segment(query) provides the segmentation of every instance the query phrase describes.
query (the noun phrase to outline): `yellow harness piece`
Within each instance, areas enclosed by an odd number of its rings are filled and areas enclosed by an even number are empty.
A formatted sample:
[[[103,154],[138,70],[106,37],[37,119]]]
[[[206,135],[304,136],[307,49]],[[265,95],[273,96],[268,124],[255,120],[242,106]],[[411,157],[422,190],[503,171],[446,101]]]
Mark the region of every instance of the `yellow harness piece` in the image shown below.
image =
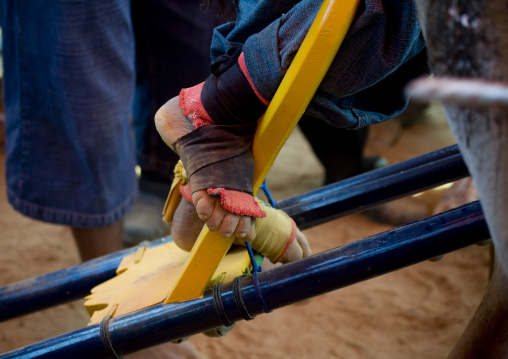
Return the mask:
[[[184,166],[181,160],[179,160],[176,165],[174,171],[174,178],[162,213],[163,219],[166,223],[172,222],[174,214],[182,198],[182,196],[179,190],[180,186],[187,184],[188,180]]]
[[[177,275],[185,263],[190,254],[180,248],[174,243],[169,243],[153,248],[146,248],[146,245],[140,245],[135,253],[123,259],[117,270],[117,276],[93,288],[91,294],[85,298],[85,306],[91,317],[91,324],[96,324],[108,315],[115,317],[148,307],[163,302],[167,295],[167,287],[178,279]],[[273,262],[280,258],[286,248],[286,244],[296,228],[293,221],[282,211],[274,209],[265,204],[261,200],[257,200],[261,208],[267,212],[267,217],[256,221],[256,238],[252,243],[252,247],[259,253],[267,257]],[[251,267],[251,262],[248,254],[244,248],[237,247],[231,249],[222,261],[212,277],[206,285],[206,288],[212,287],[215,281],[219,279],[225,282],[231,281],[236,277],[247,273]],[[178,186],[185,185],[188,181],[183,165],[180,160],[174,169],[175,175],[166,203],[163,214],[165,220],[172,221],[174,212],[183,197]],[[244,241],[240,239],[235,239],[234,244],[244,246]]]
[[[91,317],[90,325],[99,323],[104,317],[111,313],[113,318],[154,305],[162,303],[167,295],[168,286],[178,279],[179,268],[183,266],[189,254],[177,247],[173,242],[152,248],[147,248],[143,245],[139,246],[135,254],[125,257],[117,269],[117,276],[93,288],[91,294],[85,298],[85,306]],[[219,276],[224,275],[224,282],[230,282],[236,277],[248,273],[251,266],[250,258],[244,248],[236,248],[231,250],[220,264],[217,270],[207,284],[207,288],[211,288]],[[116,310],[112,314],[110,310],[116,306]]]

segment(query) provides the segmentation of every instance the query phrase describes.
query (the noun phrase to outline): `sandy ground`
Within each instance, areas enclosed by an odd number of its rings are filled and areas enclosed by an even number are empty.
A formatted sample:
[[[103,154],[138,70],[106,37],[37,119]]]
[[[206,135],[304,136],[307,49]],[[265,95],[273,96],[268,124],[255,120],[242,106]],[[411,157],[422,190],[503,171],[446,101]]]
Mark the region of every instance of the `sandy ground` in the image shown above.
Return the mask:
[[[189,340],[208,358],[392,358],[445,358],[462,332],[480,301],[487,284],[489,253],[488,247],[472,246],[447,255],[439,262],[424,262],[408,268],[263,315],[250,322],[240,322],[232,332],[224,338],[216,339],[198,335]],[[22,216],[12,210],[6,201],[3,162],[5,156],[1,153],[0,182],[0,244],[0,286],[60,269],[78,263],[78,256],[68,229],[37,222]],[[86,326],[88,319],[82,300],[8,321],[0,324],[0,353]],[[321,186],[323,171],[300,134],[296,132],[292,135],[269,176],[268,184],[277,200]],[[393,163],[453,144],[454,140],[438,107],[433,107],[423,122],[404,130],[396,142],[389,146],[372,138],[367,152],[380,154]],[[375,223],[359,213],[304,231],[316,253],[389,229],[389,225]],[[436,197],[431,194],[423,195],[430,210]]]

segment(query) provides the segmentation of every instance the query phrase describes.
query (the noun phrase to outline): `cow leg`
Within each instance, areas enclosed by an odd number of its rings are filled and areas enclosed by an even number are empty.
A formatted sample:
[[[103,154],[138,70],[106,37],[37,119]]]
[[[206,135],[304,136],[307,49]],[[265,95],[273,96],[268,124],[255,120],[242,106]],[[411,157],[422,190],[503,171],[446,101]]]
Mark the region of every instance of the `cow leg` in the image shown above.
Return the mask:
[[[508,4],[502,0],[419,0],[419,7],[428,47],[429,61],[434,75],[468,78],[477,78],[508,83]],[[496,250],[503,269],[508,274],[508,107],[499,105],[479,107],[444,105],[448,120],[476,186]]]
[[[493,359],[500,358],[508,358],[508,300],[508,278],[501,269],[499,261],[496,260],[490,282],[486,292],[477,310],[449,356],[448,359],[459,359],[463,358],[474,359],[479,359],[488,358]]]
[[[499,105],[478,107],[469,107],[444,104],[448,120],[476,186],[496,252],[496,264],[490,285],[479,308],[449,358],[508,358],[508,308],[506,299],[508,292],[508,107]],[[508,84],[508,5],[505,0],[418,0],[421,21],[428,47],[429,63],[435,76],[445,77],[476,78]]]

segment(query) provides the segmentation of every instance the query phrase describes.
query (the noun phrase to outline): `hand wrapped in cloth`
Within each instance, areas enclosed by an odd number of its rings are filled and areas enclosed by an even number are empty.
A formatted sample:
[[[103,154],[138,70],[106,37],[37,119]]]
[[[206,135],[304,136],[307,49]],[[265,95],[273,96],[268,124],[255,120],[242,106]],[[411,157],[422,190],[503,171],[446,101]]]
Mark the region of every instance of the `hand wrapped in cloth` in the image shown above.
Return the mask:
[[[299,231],[294,222],[286,213],[268,206],[256,198],[257,205],[266,213],[266,217],[256,220],[255,229],[255,237],[251,243],[252,248],[269,259],[273,263],[281,262],[288,263],[309,256],[311,252],[309,244],[305,236]],[[175,168],[175,177],[164,211],[164,221],[172,223],[172,235],[175,242],[182,249],[190,251],[202,228],[204,222],[198,218],[193,205],[190,187],[183,164],[179,162]],[[245,245],[245,239],[236,238],[234,244],[239,245]]]
[[[205,82],[190,88],[183,89],[178,98],[173,98],[160,109],[156,116],[157,128],[166,144],[179,154],[188,175],[192,194],[192,202],[199,218],[204,221],[211,231],[218,230],[223,237],[234,235],[238,238],[253,239],[255,235],[254,219],[266,217],[266,213],[253,197],[253,184],[254,164],[251,150],[252,142],[258,120],[266,109],[268,102],[256,93],[249,80],[243,54],[232,54],[215,64],[214,73]]]

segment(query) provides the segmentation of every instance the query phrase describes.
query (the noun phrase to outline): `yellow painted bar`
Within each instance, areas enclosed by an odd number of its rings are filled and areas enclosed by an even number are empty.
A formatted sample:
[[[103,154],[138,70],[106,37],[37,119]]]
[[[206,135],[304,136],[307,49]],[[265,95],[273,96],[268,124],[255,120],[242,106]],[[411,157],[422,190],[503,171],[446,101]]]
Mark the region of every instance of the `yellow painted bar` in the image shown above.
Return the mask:
[[[234,241],[234,237],[224,238],[220,236],[218,232],[211,232],[205,225],[202,230],[186,262],[180,271],[179,278],[169,289],[168,295],[163,303],[169,303],[196,298],[201,296],[209,280],[216,270],[219,264],[230,248]]]
[[[255,164],[254,187],[256,191],[262,184],[275,159],[310,102],[333,60],[348,31],[353,20],[360,0],[330,0],[323,3],[306,37],[288,70],[257,128],[253,144],[253,151]]]
[[[258,125],[253,144],[253,152],[255,164],[254,192],[257,192],[278,154],[308,105],[329,67],[353,20],[359,0],[325,0],[318,13],[306,37],[281,83],[264,116]],[[210,278],[216,270],[220,262],[232,245],[234,238],[223,239],[217,232],[210,232],[205,225],[194,246],[188,259],[182,269],[178,280],[169,290],[165,303],[177,302],[195,298],[201,296]]]

